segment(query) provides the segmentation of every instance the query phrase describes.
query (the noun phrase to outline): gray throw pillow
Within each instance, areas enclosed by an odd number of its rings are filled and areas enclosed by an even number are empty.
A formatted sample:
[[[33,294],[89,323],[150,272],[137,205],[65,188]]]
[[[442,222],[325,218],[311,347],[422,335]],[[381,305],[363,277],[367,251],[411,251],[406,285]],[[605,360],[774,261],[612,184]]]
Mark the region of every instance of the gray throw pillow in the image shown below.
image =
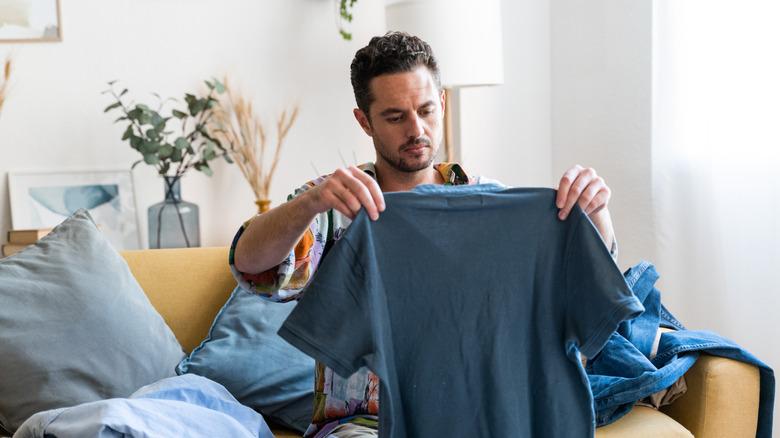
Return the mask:
[[[192,373],[208,378],[225,386],[239,402],[260,412],[269,419],[288,427],[303,432],[311,421],[314,399],[314,360],[304,354],[281,338],[276,332],[298,302],[278,303],[266,301],[258,296],[237,287],[217,315],[205,340],[176,367],[179,374]]]
[[[0,426],[13,433],[25,419],[37,412],[108,398],[128,396],[141,387],[163,378],[175,375],[175,366],[183,356],[181,347],[168,326],[146,297],[124,260],[101,234],[86,210],[79,210],[36,244],[10,257],[0,260]]]

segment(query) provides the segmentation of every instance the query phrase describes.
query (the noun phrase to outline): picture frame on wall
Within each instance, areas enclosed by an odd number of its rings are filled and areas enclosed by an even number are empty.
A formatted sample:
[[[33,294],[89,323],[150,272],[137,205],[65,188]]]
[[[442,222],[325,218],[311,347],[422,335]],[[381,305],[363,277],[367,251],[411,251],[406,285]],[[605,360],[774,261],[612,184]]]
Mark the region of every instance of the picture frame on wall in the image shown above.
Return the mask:
[[[13,229],[28,229],[51,228],[59,224],[80,208],[87,209],[101,231],[117,250],[141,249],[141,239],[134,186],[131,172],[127,170],[96,170],[94,171],[9,172],[8,177],[12,225]]]
[[[0,43],[37,42],[58,42],[62,40],[60,5],[60,0],[0,0]]]

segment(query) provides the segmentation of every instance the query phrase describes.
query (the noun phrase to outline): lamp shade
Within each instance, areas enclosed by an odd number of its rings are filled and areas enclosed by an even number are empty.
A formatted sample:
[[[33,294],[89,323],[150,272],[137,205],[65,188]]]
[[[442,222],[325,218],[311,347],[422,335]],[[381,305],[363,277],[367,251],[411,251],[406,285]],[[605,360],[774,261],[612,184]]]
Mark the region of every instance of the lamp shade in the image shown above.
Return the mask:
[[[386,0],[386,20],[388,31],[403,31],[419,37],[431,45],[440,67],[442,84],[445,87],[458,87],[499,84],[503,82],[503,66],[500,0]]]

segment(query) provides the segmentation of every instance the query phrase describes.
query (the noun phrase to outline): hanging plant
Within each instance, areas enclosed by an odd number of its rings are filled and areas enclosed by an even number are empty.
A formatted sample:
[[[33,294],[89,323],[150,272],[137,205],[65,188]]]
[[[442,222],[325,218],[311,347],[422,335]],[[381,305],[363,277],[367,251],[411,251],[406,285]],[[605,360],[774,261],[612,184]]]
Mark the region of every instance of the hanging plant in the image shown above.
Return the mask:
[[[352,40],[352,33],[345,29],[345,24],[353,22],[353,16],[352,12],[355,4],[358,0],[339,0],[338,7],[337,26],[340,34],[344,40]]]

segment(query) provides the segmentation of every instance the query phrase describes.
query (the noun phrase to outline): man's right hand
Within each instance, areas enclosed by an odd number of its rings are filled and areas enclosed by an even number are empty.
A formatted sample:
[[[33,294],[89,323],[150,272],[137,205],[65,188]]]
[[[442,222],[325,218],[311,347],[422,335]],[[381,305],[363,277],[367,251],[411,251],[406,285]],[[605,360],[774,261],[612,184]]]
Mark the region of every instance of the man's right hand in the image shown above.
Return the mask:
[[[300,196],[308,196],[315,214],[334,209],[351,219],[355,218],[361,207],[366,209],[367,213],[372,220],[377,220],[380,212],[384,211],[385,207],[384,197],[378,184],[373,178],[355,166],[351,166],[347,168],[339,168],[323,182]]]
[[[244,231],[237,243],[235,251],[235,266],[239,271],[253,274],[265,271],[279,264],[287,257],[309,227],[316,216],[331,209],[335,209],[351,219],[355,218],[361,207],[365,208],[370,218],[374,221],[385,208],[384,198],[377,182],[367,174],[354,166],[337,170],[318,185],[307,190],[292,200],[255,217]]]

